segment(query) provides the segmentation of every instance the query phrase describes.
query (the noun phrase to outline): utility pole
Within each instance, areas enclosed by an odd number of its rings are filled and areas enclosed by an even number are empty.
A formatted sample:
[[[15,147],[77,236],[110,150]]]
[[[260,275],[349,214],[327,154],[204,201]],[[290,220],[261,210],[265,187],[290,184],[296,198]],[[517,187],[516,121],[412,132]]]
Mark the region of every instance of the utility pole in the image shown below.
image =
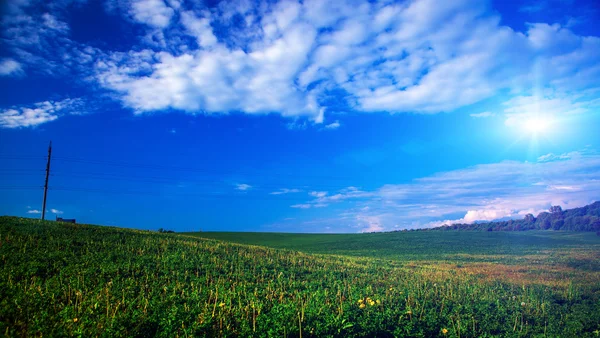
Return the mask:
[[[48,182],[50,170],[51,157],[52,147],[52,143],[51,140],[49,146],[48,151],[48,155],[45,180],[44,190],[43,201],[42,214],[41,219],[43,220],[45,219],[46,203],[47,198]]]

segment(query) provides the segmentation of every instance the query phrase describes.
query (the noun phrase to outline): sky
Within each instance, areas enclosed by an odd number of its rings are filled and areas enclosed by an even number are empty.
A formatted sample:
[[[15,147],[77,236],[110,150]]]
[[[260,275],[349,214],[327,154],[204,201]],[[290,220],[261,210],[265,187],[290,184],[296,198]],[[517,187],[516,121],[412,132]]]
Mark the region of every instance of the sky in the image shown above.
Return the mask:
[[[48,145],[53,142],[46,217],[76,218],[78,222],[154,230],[161,228],[179,231],[249,231],[349,233],[399,230],[503,219],[519,219],[559,205],[565,209],[582,206],[600,199],[600,5],[595,1],[563,0],[521,1],[334,1],[316,0],[292,1],[67,0],[10,0],[0,3],[0,214],[40,218]]]

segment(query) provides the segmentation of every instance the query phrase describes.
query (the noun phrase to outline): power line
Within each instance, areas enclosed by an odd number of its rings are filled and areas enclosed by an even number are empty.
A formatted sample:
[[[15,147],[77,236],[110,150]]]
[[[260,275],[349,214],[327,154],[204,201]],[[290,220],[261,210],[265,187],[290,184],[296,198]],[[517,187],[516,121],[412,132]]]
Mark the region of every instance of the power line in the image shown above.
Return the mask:
[[[37,190],[43,188],[43,186],[0,186],[0,190],[29,190],[33,189]]]
[[[73,178],[79,178],[85,180],[121,181],[141,183],[147,183],[168,184],[179,183],[192,184],[196,186],[231,186],[235,184],[224,180],[198,179],[194,178],[146,176],[139,176],[103,173],[94,173],[86,174],[78,172],[64,172],[56,173],[50,175],[54,177]],[[284,186],[290,186],[289,182],[282,182],[280,183],[272,182],[262,183],[253,184],[254,189],[262,189],[277,190],[284,189]],[[332,190],[340,190],[346,187],[346,185],[325,185],[319,184],[318,186],[312,185],[309,190],[321,190],[325,189]],[[299,184],[291,184],[296,187],[305,189],[305,185]]]
[[[62,161],[66,162],[84,164],[106,165],[120,167],[131,168],[152,169],[161,170],[184,171],[202,173],[206,174],[210,173],[222,175],[226,174],[229,175],[253,175],[259,172],[245,171],[226,171],[213,169],[203,168],[169,166],[146,164],[139,164],[123,162],[92,160],[88,160],[75,158],[55,156],[54,159],[58,161]],[[268,176],[276,176],[300,178],[318,179],[337,180],[352,180],[356,177],[348,177],[325,175],[306,175],[287,173],[269,173]]]
[[[306,201],[306,196],[299,196],[296,198],[290,196],[284,197],[267,196],[263,195],[261,196],[249,195],[235,194],[229,194],[221,193],[217,194],[185,193],[167,193],[152,191],[142,191],[120,190],[111,190],[82,187],[64,187],[61,186],[57,187],[50,187],[50,190],[57,191],[83,192],[90,193],[110,194],[127,195],[140,195],[151,196],[174,197],[189,197],[213,199],[215,198],[228,199],[268,200],[289,201]]]

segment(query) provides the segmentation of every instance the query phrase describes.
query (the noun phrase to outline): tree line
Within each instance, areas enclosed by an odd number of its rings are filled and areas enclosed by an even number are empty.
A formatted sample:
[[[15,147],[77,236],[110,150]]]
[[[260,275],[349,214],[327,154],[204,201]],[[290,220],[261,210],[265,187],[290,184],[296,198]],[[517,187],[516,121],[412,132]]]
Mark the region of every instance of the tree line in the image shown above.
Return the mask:
[[[495,231],[516,231],[539,230],[587,231],[593,231],[600,232],[600,200],[584,207],[564,210],[559,206],[552,206],[548,212],[540,212],[537,217],[532,214],[527,214],[523,219],[467,224],[462,223],[442,226],[431,229],[445,231],[456,230]]]

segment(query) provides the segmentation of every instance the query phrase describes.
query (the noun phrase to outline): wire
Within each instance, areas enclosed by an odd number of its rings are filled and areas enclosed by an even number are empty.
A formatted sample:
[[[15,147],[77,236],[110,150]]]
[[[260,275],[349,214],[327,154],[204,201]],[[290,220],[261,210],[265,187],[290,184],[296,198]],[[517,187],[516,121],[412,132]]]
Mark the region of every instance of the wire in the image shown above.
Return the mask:
[[[168,166],[144,164],[138,164],[122,162],[91,160],[87,160],[75,158],[63,157],[58,156],[53,158],[53,160],[84,164],[100,164],[120,167],[133,168],[156,169],[179,171],[185,171],[203,173],[213,173],[221,175],[226,174],[236,174],[241,175],[248,174],[253,175],[257,172],[235,171],[229,171],[229,172],[213,169],[215,170],[186,167]],[[302,175],[287,173],[268,173],[269,177],[275,176],[292,177],[298,178],[299,177],[315,179],[340,180],[352,180],[356,178],[352,177],[330,176],[322,176]]]
[[[44,188],[42,187],[44,186],[0,186],[0,189],[3,190],[26,190],[35,189],[35,190]]]
[[[86,180],[122,181],[145,183],[156,183],[160,184],[177,183],[193,184],[203,186],[232,186],[234,184],[225,180],[200,179],[184,177],[176,177],[137,176],[106,173],[95,173],[85,174],[77,172],[61,172],[49,175],[52,177],[71,178],[78,178]],[[261,184],[254,184],[253,188],[276,190],[283,189],[283,186],[290,186],[290,182],[282,182],[280,183],[272,182]],[[340,190],[347,187],[346,185],[322,185],[320,184],[317,186],[312,185],[310,190]],[[303,187],[306,185],[298,184],[291,184],[299,187]]]
[[[306,196],[298,196],[297,198],[289,197],[259,196],[228,194],[221,193],[217,194],[199,194],[183,193],[179,194],[167,193],[169,194],[153,191],[139,191],[117,190],[110,190],[89,188],[77,187],[49,187],[49,190],[56,191],[84,192],[89,193],[115,194],[122,195],[140,195],[151,196],[174,197],[189,197],[213,199],[215,198],[228,199],[267,200],[290,201],[306,201]]]

